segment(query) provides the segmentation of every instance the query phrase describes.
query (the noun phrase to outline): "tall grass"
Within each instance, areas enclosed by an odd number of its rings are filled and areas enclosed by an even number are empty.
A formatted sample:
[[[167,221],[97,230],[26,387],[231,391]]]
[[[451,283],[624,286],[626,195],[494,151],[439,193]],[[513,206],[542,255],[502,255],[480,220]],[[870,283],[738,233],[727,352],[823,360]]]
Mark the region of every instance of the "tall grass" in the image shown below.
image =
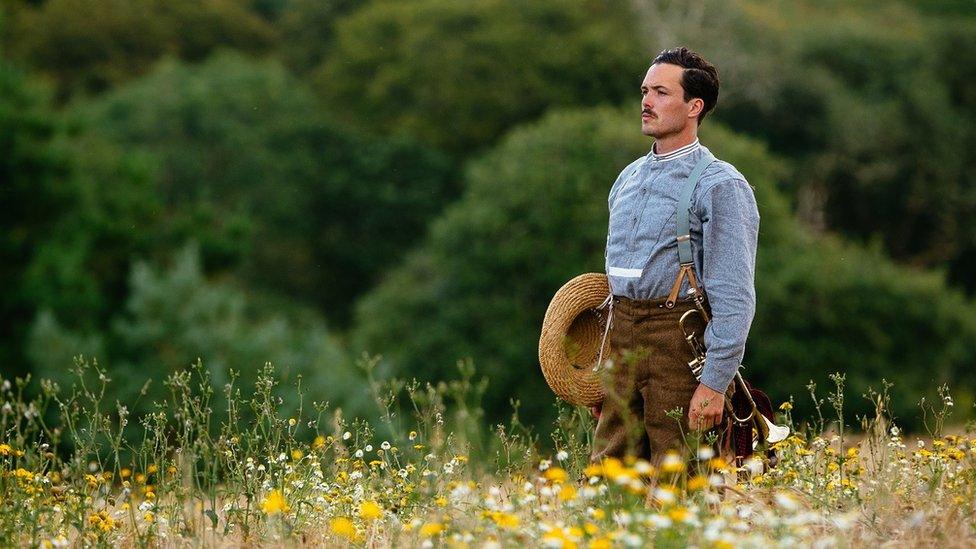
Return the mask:
[[[486,388],[470,361],[458,362],[458,379],[436,384],[375,377],[376,358],[365,355],[359,361],[378,411],[372,421],[351,417],[303,392],[300,378],[294,387],[278,387],[273,367],[266,365],[254,387],[214,386],[201,362],[164,380],[170,396],[143,417],[130,417],[125,403],[104,403],[108,374],[93,361],[77,359],[75,384],[66,388],[41,380],[36,398],[25,398],[30,379],[4,380],[0,390],[0,544],[40,546],[83,545],[105,546],[335,544],[378,546],[484,545],[611,546],[722,546],[909,544],[971,545],[975,541],[973,512],[976,441],[965,433],[945,434],[954,402],[944,386],[938,403],[923,403],[928,435],[908,443],[889,416],[889,383],[868,394],[876,413],[851,422],[844,417],[844,375],[836,374],[825,401],[809,386],[817,413],[815,420],[795,426],[789,401],[780,405],[781,419],[794,427],[794,434],[774,447],[779,463],[773,468],[757,457],[737,469],[692,436],[686,454],[671,453],[657,467],[640,459],[587,461],[593,422],[586,411],[562,405],[551,433],[539,434],[521,423],[516,401],[508,424],[485,425],[480,402]],[[292,418],[279,416],[281,390],[298,392],[301,404]],[[826,401],[834,416],[824,417]]]

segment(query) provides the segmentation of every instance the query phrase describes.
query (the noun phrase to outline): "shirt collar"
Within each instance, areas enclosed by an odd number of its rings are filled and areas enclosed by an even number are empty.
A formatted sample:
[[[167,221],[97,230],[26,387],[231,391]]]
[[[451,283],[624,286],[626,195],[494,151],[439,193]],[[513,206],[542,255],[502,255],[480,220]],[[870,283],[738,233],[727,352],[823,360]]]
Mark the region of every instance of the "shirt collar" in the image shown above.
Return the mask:
[[[653,145],[650,153],[652,161],[666,161],[685,156],[697,150],[701,147],[699,139],[697,137],[692,143],[665,154],[658,154],[654,152],[655,146]]]

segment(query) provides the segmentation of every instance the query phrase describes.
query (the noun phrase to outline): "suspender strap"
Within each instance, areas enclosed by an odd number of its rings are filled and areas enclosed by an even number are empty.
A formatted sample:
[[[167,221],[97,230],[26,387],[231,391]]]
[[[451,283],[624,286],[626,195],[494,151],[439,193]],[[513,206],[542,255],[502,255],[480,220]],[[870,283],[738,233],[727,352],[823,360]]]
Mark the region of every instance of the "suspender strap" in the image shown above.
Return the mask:
[[[694,167],[683,189],[678,203],[676,216],[677,226],[677,239],[680,264],[689,264],[693,263],[690,239],[690,213],[691,199],[693,192],[705,170],[716,158],[710,154],[705,154]]]
[[[692,194],[706,168],[717,159],[708,152],[696,164],[686,182],[679,200],[676,213],[677,229],[677,241],[679,256],[680,270],[665,305],[669,309],[674,307],[678,297],[682,281],[686,275],[690,284],[696,292],[700,292],[693,268],[693,259],[690,240],[690,210]]]

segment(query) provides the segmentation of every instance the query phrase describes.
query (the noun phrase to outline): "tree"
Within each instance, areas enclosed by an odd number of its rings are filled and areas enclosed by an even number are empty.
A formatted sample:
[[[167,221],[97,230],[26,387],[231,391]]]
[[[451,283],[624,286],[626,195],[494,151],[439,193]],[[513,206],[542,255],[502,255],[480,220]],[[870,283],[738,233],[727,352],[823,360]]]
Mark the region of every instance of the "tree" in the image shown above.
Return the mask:
[[[383,271],[423,234],[428,221],[455,194],[452,165],[442,156],[409,141],[353,137],[319,114],[310,93],[277,62],[251,60],[228,51],[194,67],[172,60],[164,61],[149,75],[78,108],[78,114],[102,139],[144,152],[155,167],[155,190],[176,233],[200,240],[208,271],[234,271],[250,282],[319,306],[331,320],[344,323],[354,298],[372,285]],[[200,231],[213,236],[215,240],[201,240]]]
[[[229,0],[49,0],[34,9],[18,9],[8,32],[11,55],[33,69],[52,78],[56,84],[59,98],[63,100],[78,93],[84,94],[101,92],[123,81],[145,73],[157,59],[167,54],[190,60],[200,60],[219,47],[229,47],[251,52],[267,50],[275,38],[273,28],[249,9],[245,2]]]
[[[415,2],[379,1],[361,8],[337,23],[334,51],[314,74],[315,88],[325,107],[345,124],[372,134],[390,134],[414,138],[460,157],[468,157],[479,148],[486,147],[515,124],[538,117],[549,107],[617,102],[638,92],[640,78],[648,63],[647,52],[640,48],[628,19],[630,13],[609,2],[482,0],[455,2],[448,0],[424,0]]]
[[[27,325],[34,314],[34,304],[28,292],[27,272],[35,258],[38,245],[53,234],[58,223],[69,210],[79,191],[71,177],[70,161],[64,151],[56,145],[56,135],[62,128],[46,101],[45,90],[29,81],[5,62],[0,67],[0,202],[5,206],[0,232],[0,316],[4,319],[0,326],[0,362],[16,374],[25,373],[22,345]]]
[[[336,26],[341,18],[367,3],[363,0],[289,0],[283,10],[278,25],[281,37],[280,48],[281,56],[286,65],[296,74],[304,75],[330,57],[334,50]]]

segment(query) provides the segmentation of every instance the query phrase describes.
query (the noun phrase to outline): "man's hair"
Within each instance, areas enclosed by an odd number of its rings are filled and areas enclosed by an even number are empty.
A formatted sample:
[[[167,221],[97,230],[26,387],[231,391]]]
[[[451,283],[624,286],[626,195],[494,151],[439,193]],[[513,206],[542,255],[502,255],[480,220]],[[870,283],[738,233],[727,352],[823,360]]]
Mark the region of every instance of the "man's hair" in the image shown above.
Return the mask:
[[[703,100],[704,106],[698,117],[698,125],[700,125],[707,114],[714,109],[718,99],[719,87],[719,80],[717,71],[714,66],[697,53],[685,47],[665,49],[656,56],[651,64],[664,63],[676,65],[684,68],[681,83],[684,95],[683,99],[686,102],[693,98],[699,98]]]

